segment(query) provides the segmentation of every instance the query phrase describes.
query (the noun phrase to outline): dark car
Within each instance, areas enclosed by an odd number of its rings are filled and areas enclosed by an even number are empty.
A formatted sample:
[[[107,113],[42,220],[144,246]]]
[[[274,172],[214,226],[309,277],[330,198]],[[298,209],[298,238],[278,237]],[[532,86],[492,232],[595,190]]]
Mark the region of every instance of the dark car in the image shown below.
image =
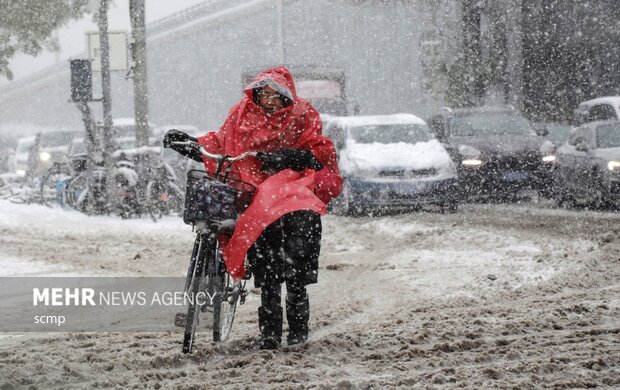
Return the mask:
[[[553,153],[555,148],[551,142],[536,134],[528,121],[516,110],[507,106],[498,107],[477,107],[453,109],[446,108],[432,117],[428,121],[436,137],[447,145],[457,166],[460,186],[464,198],[471,196],[496,197],[503,199],[512,199],[520,189],[528,188],[536,189],[541,195],[547,196],[551,187],[550,172],[554,157]]]
[[[553,173],[554,195],[559,205],[583,203],[602,208],[618,204],[620,200],[620,121],[598,121],[583,125],[574,131],[568,141],[557,150],[555,168]]]

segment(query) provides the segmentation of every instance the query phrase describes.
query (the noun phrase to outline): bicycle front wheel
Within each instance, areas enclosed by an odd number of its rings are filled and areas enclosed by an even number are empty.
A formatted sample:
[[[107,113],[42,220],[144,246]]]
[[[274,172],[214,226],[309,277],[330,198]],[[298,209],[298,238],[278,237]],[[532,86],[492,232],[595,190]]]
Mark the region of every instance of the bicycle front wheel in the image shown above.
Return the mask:
[[[193,251],[187,276],[185,292],[190,294],[187,313],[185,320],[185,328],[183,344],[183,353],[191,353],[194,340],[195,332],[199,322],[198,318],[200,313],[200,300],[199,298],[200,286],[205,274],[205,258],[208,251],[208,240],[198,235]]]
[[[217,275],[209,277],[209,282],[213,287],[214,294],[213,305],[213,340],[216,342],[225,342],[229,337],[233,322],[240,291],[240,284],[235,285],[230,275],[226,272],[219,248],[214,251],[214,265],[216,263]]]

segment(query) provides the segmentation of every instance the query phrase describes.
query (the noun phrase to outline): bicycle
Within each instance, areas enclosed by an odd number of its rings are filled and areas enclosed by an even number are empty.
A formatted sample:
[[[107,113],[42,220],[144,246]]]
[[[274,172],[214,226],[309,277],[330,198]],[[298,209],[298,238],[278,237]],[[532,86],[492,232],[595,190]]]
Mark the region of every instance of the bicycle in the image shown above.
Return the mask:
[[[152,177],[148,182],[146,186],[145,203],[146,208],[154,222],[171,212],[175,212],[180,211],[182,205],[183,193],[175,182],[176,180],[176,175],[170,166],[162,158],[155,162],[157,165],[153,168]]]
[[[69,179],[63,184],[62,203],[67,206],[73,209],[86,214],[105,214],[109,213],[109,208],[105,190],[105,186],[106,172],[104,167],[99,166],[95,166],[90,174],[86,171],[80,172],[76,176]]]
[[[68,164],[61,162],[54,162],[50,168],[45,172],[41,178],[40,189],[40,194],[42,202],[45,206],[52,207],[55,202],[60,205],[64,205],[63,195],[69,180],[71,177],[71,169]]]
[[[218,237],[222,235],[231,235],[238,215],[249,206],[255,189],[253,185],[228,177],[233,162],[258,153],[253,151],[244,153],[236,157],[209,153],[197,143],[189,141],[174,143],[180,145],[191,145],[197,148],[201,154],[218,162],[215,174],[211,175],[204,171],[192,170],[188,172],[185,201],[184,222],[193,226],[196,236],[188,269],[184,291],[188,302],[187,313],[177,313],[175,317],[175,325],[184,328],[183,353],[191,353],[200,313],[213,313],[213,341],[222,342],[228,339],[236,310],[237,302],[243,304],[248,293],[245,287],[246,280],[234,281],[227,270],[220,251]]]

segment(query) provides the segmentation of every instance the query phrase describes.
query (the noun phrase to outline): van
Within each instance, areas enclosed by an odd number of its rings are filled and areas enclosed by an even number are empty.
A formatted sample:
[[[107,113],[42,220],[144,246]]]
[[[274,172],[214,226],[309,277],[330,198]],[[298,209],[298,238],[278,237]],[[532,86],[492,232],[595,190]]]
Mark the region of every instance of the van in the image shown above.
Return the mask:
[[[418,209],[424,205],[438,205],[442,212],[456,212],[458,207],[458,184],[456,168],[446,149],[433,135],[426,123],[420,118],[411,114],[388,115],[339,117],[322,115],[324,134],[333,140],[337,152],[340,170],[344,180],[342,194],[332,201],[331,208],[335,214],[354,215],[384,210],[407,210]]]

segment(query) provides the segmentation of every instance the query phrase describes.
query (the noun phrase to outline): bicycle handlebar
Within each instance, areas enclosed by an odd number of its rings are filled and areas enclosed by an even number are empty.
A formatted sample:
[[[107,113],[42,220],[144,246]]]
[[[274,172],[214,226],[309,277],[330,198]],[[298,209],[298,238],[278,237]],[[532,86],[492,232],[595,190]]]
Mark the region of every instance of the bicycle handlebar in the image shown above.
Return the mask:
[[[191,146],[196,148],[203,156],[210,158],[217,161],[222,161],[220,162],[226,161],[233,162],[244,158],[248,156],[255,156],[259,153],[256,151],[248,151],[241,154],[235,157],[229,156],[230,155],[214,154],[209,152],[201,145],[197,142],[191,141],[186,141],[182,142],[172,142],[172,144],[177,145]]]

